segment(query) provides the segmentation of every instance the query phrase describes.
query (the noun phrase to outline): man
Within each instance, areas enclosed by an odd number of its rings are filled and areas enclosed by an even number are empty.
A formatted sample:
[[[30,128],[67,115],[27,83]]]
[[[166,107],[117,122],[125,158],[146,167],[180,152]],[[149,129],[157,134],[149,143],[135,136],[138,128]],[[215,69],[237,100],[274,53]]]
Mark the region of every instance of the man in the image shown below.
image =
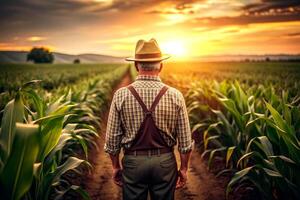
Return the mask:
[[[113,179],[116,184],[123,187],[123,199],[128,200],[146,200],[149,192],[151,199],[156,200],[165,200],[174,199],[175,188],[180,188],[186,185],[188,164],[192,148],[192,142],[188,116],[183,95],[177,90],[163,83],[159,77],[159,74],[163,67],[162,61],[170,57],[162,54],[155,39],[149,41],[139,40],[136,46],[134,58],[127,58],[126,61],[135,61],[135,66],[138,71],[138,75],[135,82],[128,86],[118,89],[115,93],[111,105],[108,119],[106,136],[105,151],[110,154],[113,170]],[[180,154],[181,165],[178,171],[176,160],[172,149],[178,140],[178,150]],[[124,155],[121,168],[119,161],[119,154],[122,146],[125,154]]]

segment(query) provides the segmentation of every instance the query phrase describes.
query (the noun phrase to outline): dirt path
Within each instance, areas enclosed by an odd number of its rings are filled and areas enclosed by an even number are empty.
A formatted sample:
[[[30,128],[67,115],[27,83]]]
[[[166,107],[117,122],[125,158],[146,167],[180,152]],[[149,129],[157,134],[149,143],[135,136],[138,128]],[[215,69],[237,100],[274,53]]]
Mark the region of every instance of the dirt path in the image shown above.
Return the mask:
[[[107,111],[103,117],[102,126],[103,127],[100,133],[99,132],[99,137],[97,142],[98,146],[98,149],[92,149],[89,157],[93,159],[89,162],[91,162],[93,167],[92,173],[88,175],[85,181],[85,189],[90,195],[93,200],[120,200],[122,196],[121,189],[113,183],[112,178],[111,180],[112,175],[111,164],[110,160],[109,155],[104,152],[105,128],[107,121],[108,115]],[[113,91],[113,93],[119,88],[130,84],[131,82],[130,74],[128,72],[122,80],[116,87]]]
[[[191,156],[190,164],[188,174],[188,181],[185,187],[181,189],[176,191],[175,196],[175,200],[221,200],[225,199],[224,188],[224,183],[222,183],[222,180],[218,180],[213,173],[209,172],[207,168],[206,162],[201,158],[200,154],[197,149],[194,149]],[[179,156],[176,152],[176,157],[179,164]]]
[[[105,129],[102,129],[98,142],[98,150],[95,149],[90,151],[91,162],[94,168],[93,172],[86,177],[84,187],[90,195],[93,200],[118,200],[122,199],[122,193],[120,188],[113,183],[111,177],[112,177],[111,166],[110,160],[108,155],[104,152],[103,148],[105,137]],[[176,200],[220,200],[224,199],[224,189],[221,185],[225,185],[218,181],[212,173],[208,172],[206,165],[202,160],[198,152],[195,150],[193,152],[190,164],[190,168],[188,174],[188,181],[187,185],[183,188],[176,191]],[[129,72],[118,85],[114,91],[119,88],[128,85],[131,81]],[[108,111],[104,116],[103,126],[104,128],[107,121]],[[176,156],[178,160],[178,153]]]

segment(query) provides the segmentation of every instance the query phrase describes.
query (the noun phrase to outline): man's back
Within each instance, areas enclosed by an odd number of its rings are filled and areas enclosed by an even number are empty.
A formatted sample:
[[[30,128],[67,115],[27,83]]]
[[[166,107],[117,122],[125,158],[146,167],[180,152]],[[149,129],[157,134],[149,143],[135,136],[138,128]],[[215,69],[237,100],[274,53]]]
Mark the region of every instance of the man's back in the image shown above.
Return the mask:
[[[105,150],[112,153],[120,150],[119,142],[126,148],[130,148],[132,140],[134,140],[144,118],[143,110],[138,102],[128,89],[126,86],[116,91],[112,103],[111,110],[112,114],[109,116],[107,128],[107,137],[112,137],[107,139]],[[184,153],[190,150],[192,145],[190,134],[190,129],[184,99],[181,93],[176,89],[168,86],[169,88],[165,94],[161,98],[152,115],[156,125],[160,130],[163,137],[170,148],[176,144],[176,140],[178,137],[179,147],[179,151]],[[147,107],[149,109],[156,96],[165,84],[160,79],[158,76],[138,76],[136,80],[132,85],[135,89]],[[112,131],[117,135],[111,135]],[[119,118],[112,116],[119,115]],[[118,113],[114,113],[115,110]]]

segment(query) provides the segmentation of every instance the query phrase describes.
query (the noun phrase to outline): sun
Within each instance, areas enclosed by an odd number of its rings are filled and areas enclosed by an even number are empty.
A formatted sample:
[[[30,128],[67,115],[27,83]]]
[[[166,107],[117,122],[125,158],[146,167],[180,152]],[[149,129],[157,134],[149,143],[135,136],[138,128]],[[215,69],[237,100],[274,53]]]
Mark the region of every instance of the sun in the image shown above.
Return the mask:
[[[164,42],[160,45],[163,53],[169,54],[174,57],[177,58],[181,58],[186,56],[187,52],[186,48],[183,42],[179,41],[166,41],[168,42]]]

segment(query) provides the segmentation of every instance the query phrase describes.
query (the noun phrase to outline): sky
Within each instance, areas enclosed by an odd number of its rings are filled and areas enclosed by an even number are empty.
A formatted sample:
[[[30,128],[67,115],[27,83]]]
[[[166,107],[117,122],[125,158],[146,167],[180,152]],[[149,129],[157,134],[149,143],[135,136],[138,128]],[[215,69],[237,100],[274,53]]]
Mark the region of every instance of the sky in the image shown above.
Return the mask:
[[[172,0],[46,0],[0,0],[0,50],[29,50],[34,46],[44,46],[53,51],[72,54],[91,53],[118,56],[128,56],[133,55],[136,42],[140,39],[148,40],[152,38],[157,39],[162,51],[178,58],[185,58],[209,55],[240,54],[300,54],[300,0]]]

